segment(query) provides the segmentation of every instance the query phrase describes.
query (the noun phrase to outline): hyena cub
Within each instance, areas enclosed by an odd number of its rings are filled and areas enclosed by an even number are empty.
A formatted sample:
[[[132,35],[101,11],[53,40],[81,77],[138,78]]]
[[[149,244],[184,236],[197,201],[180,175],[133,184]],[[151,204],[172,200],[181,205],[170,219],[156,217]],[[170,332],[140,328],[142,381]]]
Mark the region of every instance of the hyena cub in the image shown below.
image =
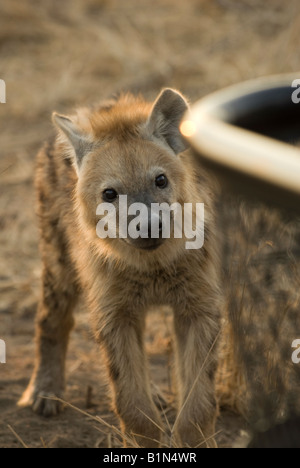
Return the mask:
[[[21,400],[22,405],[31,404],[36,412],[48,416],[56,414],[60,410],[58,402],[43,397],[51,395],[63,396],[65,360],[69,334],[73,324],[72,312],[80,291],[84,293],[92,315],[96,339],[103,350],[112,385],[115,409],[120,418],[123,433],[135,439],[140,446],[153,447],[158,445],[162,435],[160,415],[153,401],[150,389],[144,345],[145,315],[150,306],[168,305],[173,308],[177,366],[179,411],[174,430],[174,440],[178,446],[214,446],[215,421],[217,412],[214,385],[214,376],[216,368],[216,343],[219,331],[219,302],[217,257],[213,212],[213,188],[204,172],[197,164],[181,136],[179,126],[188,105],[182,94],[166,88],[153,104],[128,94],[91,109],[79,109],[76,115],[69,117],[53,114],[53,120],[58,129],[58,137],[45,146],[38,156],[36,180],[43,266],[43,289],[38,311],[36,326],[37,353],[35,369],[30,383]],[[162,237],[162,217],[159,218],[159,237],[151,237],[151,205],[164,202],[168,204],[205,203],[205,243],[202,249],[186,249],[187,238],[173,235],[174,225],[168,239]],[[99,238],[95,230],[100,217],[96,214],[98,205],[105,202],[113,205],[118,213],[119,195],[126,195],[128,206],[136,202],[144,203],[149,211],[147,237]]]

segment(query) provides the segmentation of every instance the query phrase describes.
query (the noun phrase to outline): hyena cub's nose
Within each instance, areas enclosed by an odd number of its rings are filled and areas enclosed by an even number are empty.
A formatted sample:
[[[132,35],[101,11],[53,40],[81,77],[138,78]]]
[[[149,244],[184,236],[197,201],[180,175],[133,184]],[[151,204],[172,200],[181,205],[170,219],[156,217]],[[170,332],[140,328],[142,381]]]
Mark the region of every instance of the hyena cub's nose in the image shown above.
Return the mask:
[[[163,236],[162,238],[163,226],[162,219],[157,216],[152,216],[150,215],[143,219],[135,226],[136,232],[131,235],[129,231],[128,242],[133,246],[139,249],[148,250],[154,250],[158,248],[164,241]]]
[[[162,219],[160,218],[157,226],[157,223],[152,223],[152,221],[153,220],[149,219],[148,224],[148,228],[147,230],[149,239],[153,237],[154,238],[160,238],[162,233],[163,229]],[[141,230],[141,224],[139,223],[136,228],[139,233]],[[153,227],[153,233],[154,235],[152,237],[152,225]],[[156,234],[156,228],[159,228],[157,229],[158,237]]]
[[[160,218],[159,223],[159,233],[162,233],[163,227],[162,221]]]

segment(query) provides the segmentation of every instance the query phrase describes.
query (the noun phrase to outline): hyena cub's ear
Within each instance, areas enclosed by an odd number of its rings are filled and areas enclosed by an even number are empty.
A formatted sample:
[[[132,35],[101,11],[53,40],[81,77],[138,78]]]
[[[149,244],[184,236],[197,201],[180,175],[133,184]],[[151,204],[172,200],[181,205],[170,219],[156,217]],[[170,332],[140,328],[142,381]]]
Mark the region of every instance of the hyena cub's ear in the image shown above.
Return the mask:
[[[93,146],[92,139],[85,133],[81,130],[71,118],[55,113],[53,113],[52,118],[54,123],[63,133],[71,144],[74,150],[75,154],[75,166],[78,171],[83,159],[86,154],[92,150]]]
[[[159,139],[167,143],[177,155],[188,148],[188,145],[182,137],[179,128],[182,119],[185,113],[188,109],[188,104],[184,97],[178,92],[172,89],[164,89],[155,102],[153,106],[151,114],[147,123],[147,129],[150,134]]]

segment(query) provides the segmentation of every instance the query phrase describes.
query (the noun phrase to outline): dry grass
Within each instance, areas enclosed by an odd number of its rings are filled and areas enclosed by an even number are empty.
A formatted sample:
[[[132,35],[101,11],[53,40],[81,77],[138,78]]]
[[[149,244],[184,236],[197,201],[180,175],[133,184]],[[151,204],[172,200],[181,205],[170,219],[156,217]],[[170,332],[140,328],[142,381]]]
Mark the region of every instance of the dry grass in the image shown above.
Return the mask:
[[[68,402],[58,398],[49,398],[59,402],[63,405],[68,407],[86,417],[90,420],[98,423],[94,428],[107,436],[107,440],[114,441],[114,447],[120,447],[125,443],[127,447],[134,448],[141,448],[137,443],[135,439],[136,436],[140,438],[144,436],[137,434],[133,434],[130,436],[122,433],[118,427],[109,423],[102,418],[101,417],[92,415],[86,411],[84,411]],[[174,432],[177,421],[180,415],[176,418],[175,423],[171,426],[165,414],[164,415],[167,429],[156,424],[148,415],[141,411],[141,413],[160,429],[163,442],[154,439],[150,439],[155,443],[160,444],[161,448],[179,448],[174,439]],[[201,445],[207,444],[207,448],[209,440],[216,437],[219,433],[215,433],[205,440]],[[24,447],[28,448],[19,436],[10,428],[19,441]],[[200,427],[198,426],[199,433],[203,436],[203,434]],[[200,447],[194,447],[199,449]]]
[[[13,434],[16,438],[21,444],[23,448],[29,448],[25,443],[23,440],[10,425],[7,426],[8,428]]]
[[[216,386],[217,395],[220,407],[223,408],[229,408],[233,411],[246,417],[247,409],[245,406],[245,398],[247,385],[243,365],[236,356],[236,349],[234,345],[234,336],[231,324],[229,320],[224,320],[223,333],[221,338],[220,353],[220,358],[217,375]]]

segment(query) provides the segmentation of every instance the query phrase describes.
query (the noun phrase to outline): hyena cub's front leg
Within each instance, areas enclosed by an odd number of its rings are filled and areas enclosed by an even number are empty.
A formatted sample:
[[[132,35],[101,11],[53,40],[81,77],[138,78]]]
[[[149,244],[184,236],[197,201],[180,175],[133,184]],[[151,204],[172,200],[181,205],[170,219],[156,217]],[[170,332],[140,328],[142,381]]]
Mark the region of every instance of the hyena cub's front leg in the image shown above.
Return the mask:
[[[159,413],[153,401],[150,388],[144,345],[145,314],[140,310],[138,314],[132,312],[134,305],[134,297],[125,293],[130,299],[131,304],[120,306],[124,298],[114,297],[117,308],[107,304],[102,303],[101,312],[97,310],[94,315],[96,326],[96,335],[106,356],[106,361],[113,391],[114,406],[116,412],[120,418],[122,431],[124,435],[124,442],[125,446],[154,447],[159,447],[161,436],[161,423]],[[107,299],[110,300],[110,294],[107,290]]]
[[[32,405],[34,411],[45,416],[51,416],[57,414],[61,408],[60,402],[46,398],[48,397],[62,397],[65,384],[64,376],[65,370],[65,360],[70,330],[73,325],[72,313],[77,297],[76,288],[73,284],[74,277],[66,261],[66,252],[59,252],[53,244],[54,238],[51,245],[44,246],[44,264],[42,296],[39,303],[36,321],[36,360],[33,374],[28,386],[19,402],[19,406],[27,406]],[[65,262],[61,263],[64,257]]]
[[[217,447],[214,438],[217,413],[217,407],[215,395],[215,377],[217,353],[217,340],[219,333],[219,325],[217,308],[215,311],[201,310],[201,297],[199,297],[199,304],[198,311],[191,306],[190,310],[175,310],[174,321],[176,340],[176,348],[178,372],[179,402],[179,411],[174,428],[175,432],[175,442],[177,446],[198,448],[212,448]]]

